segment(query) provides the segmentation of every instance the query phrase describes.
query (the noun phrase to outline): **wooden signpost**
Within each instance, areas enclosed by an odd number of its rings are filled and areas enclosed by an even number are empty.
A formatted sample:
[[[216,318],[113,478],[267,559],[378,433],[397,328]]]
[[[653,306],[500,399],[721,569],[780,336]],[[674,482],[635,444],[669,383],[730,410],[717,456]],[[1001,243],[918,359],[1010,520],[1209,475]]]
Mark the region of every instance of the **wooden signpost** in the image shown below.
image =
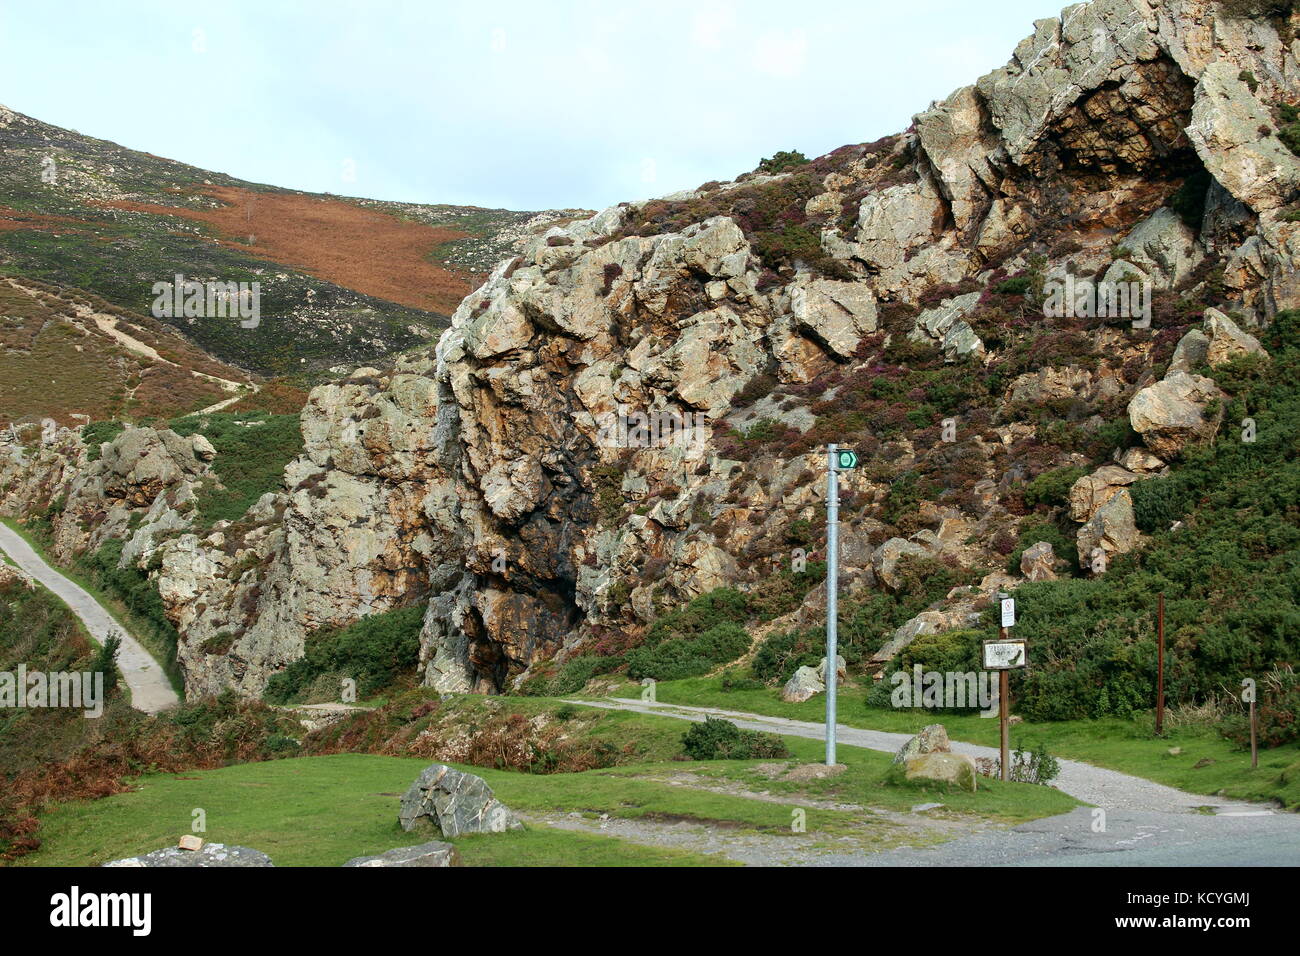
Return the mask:
[[[1011,596],[999,593],[1000,617],[999,639],[983,642],[983,666],[985,670],[999,670],[1000,769],[1000,776],[1003,781],[1009,780],[1009,670],[1025,668],[1028,663],[1027,646],[1025,640],[1008,638],[1008,629],[1015,626],[1015,600]]]

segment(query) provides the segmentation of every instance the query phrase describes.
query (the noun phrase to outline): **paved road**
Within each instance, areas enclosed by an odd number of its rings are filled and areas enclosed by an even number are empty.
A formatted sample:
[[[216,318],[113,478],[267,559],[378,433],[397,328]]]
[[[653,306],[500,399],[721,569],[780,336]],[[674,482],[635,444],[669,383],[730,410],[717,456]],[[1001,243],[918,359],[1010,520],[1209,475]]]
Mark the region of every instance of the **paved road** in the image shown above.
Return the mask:
[[[926,849],[907,848],[871,854],[826,855],[816,861],[821,865],[913,866],[996,865],[1104,866],[1300,866],[1300,814],[1282,812],[1271,806],[1191,794],[1129,775],[1075,761],[1061,760],[1061,772],[1053,786],[1092,806],[996,832],[973,834]],[[583,706],[632,711],[699,722],[707,716],[723,717],[746,729],[821,740],[824,736],[823,724],[721,709],[613,698],[602,701],[569,700]],[[895,753],[911,735],[867,730],[838,725],[837,738],[842,745]],[[953,751],[975,757],[998,757],[997,749],[953,741]]]
[[[131,692],[133,708],[149,713],[154,713],[179,704],[178,697],[160,666],[143,646],[112,619],[106,610],[88,593],[52,567],[15,531],[0,522],[0,547],[19,567],[65,602],[82,621],[92,636],[102,643],[111,632],[121,635],[121,645],[117,659],[119,668]]]

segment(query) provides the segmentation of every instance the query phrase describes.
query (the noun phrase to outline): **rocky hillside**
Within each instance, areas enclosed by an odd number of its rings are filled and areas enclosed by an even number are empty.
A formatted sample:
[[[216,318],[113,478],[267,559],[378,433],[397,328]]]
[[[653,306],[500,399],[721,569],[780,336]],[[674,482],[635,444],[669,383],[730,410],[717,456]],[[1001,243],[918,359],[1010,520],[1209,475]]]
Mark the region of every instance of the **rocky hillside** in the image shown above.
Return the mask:
[[[70,427],[117,418],[168,418],[207,408],[232,404],[257,388],[247,373],[212,358],[173,329],[150,317],[129,313],[97,297],[30,280],[0,279],[0,425],[39,430],[42,421]]]
[[[457,206],[405,204],[311,194],[245,182],[55,127],[0,106],[0,276],[25,277],[92,293],[124,309],[149,315],[154,285],[180,275],[201,281],[261,282],[263,322],[251,330],[224,318],[180,317],[168,320],[217,358],[261,374],[283,374],[358,363],[429,342],[447,323],[447,316],[499,258],[511,253],[515,242],[541,224],[572,217],[576,211],[536,213]]]
[[[385,374],[368,367],[313,391],[301,419],[303,452],[244,516],[207,528],[193,522],[185,505],[205,464],[201,446],[149,428],[123,433],[86,472],[76,440],[0,466],[4,507],[59,500],[55,537],[65,555],[92,549],[108,535],[130,537],[121,560],[151,573],[181,640],[178,657],[191,698],[230,688],[254,697],[323,630],[410,604],[425,606],[419,665],[424,684],[448,691],[501,691],[546,677],[566,662],[601,657],[618,667],[630,649],[665,636],[648,625],[721,586],[767,599],[779,625],[814,623],[820,598],[797,564],[824,541],[824,444],[854,446],[863,464],[842,480],[842,572],[849,603],[865,610],[854,666],[881,666],[921,635],[957,631],[978,622],[990,589],[1055,578],[1101,578],[1146,547],[1156,526],[1133,513],[1140,486],[1178,471],[1218,434],[1237,434],[1223,369],[1265,369],[1280,315],[1300,306],[1294,259],[1300,226],[1295,18],[1196,0],[1095,0],[1038,23],[1008,64],[921,114],[905,133],[793,166],[552,226],[461,302],[435,349],[409,353]],[[1098,315],[1087,289],[1122,289],[1133,294],[1122,314]]]

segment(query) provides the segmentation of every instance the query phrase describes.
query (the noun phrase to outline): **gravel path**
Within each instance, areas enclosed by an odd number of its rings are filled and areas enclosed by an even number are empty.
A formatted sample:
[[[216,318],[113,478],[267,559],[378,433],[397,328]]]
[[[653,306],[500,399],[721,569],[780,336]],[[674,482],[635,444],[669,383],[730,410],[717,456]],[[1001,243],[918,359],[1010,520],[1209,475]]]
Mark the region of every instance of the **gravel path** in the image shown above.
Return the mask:
[[[1071,812],[1010,827],[978,825],[939,843],[924,838],[897,848],[870,850],[843,840],[831,841],[814,850],[789,838],[751,837],[730,848],[731,834],[681,825],[672,830],[658,829],[648,822],[601,821],[593,826],[613,837],[663,846],[679,846],[722,855],[749,865],[886,866],[1300,866],[1300,814],[1282,812],[1273,807],[1190,794],[1139,778],[1075,761],[1061,760],[1061,773],[1053,785],[1093,807],[1079,807]],[[571,704],[649,714],[699,722],[709,716],[725,718],[746,729],[820,740],[825,736],[823,724],[721,709],[611,698],[602,701],[570,700]],[[838,726],[840,744],[894,753],[911,735]],[[976,757],[998,756],[996,749],[954,742],[953,750]],[[592,828],[591,821],[547,819],[547,823],[568,828]]]
[[[154,713],[179,704],[178,697],[160,666],[143,646],[120,626],[91,595],[53,568],[15,531],[0,522],[0,547],[22,570],[65,602],[82,621],[92,636],[102,643],[111,632],[121,635],[121,644],[117,660],[118,666],[131,693],[133,708],[148,713]]]
[[[1147,780],[1080,762],[1061,759],[1060,773],[1053,786],[1083,802],[1111,810],[1186,812],[1202,807],[1214,807],[1229,811],[1259,809],[1252,805],[1216,797],[1191,794]],[[638,699],[609,698],[603,701],[572,700],[568,703],[611,709],[626,710],[701,722],[708,716],[725,718],[746,729],[821,740],[825,736],[824,724],[715,708],[645,702]],[[836,737],[840,744],[885,752],[896,752],[913,735],[854,728],[839,724]],[[998,749],[953,741],[952,751],[975,757],[999,757]]]

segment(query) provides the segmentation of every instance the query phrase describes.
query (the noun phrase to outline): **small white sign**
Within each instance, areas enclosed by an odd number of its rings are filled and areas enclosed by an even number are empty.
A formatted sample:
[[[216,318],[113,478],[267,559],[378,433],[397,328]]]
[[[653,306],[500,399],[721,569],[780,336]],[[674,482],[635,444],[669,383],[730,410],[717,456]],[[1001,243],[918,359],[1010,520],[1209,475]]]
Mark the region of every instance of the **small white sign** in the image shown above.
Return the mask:
[[[1015,599],[1010,597],[1001,598],[1001,627],[1011,627],[1015,626]]]
[[[983,644],[983,665],[985,670],[1002,670],[1023,668],[1027,666],[1027,649],[1025,640],[1003,640],[999,641],[988,641]]]

